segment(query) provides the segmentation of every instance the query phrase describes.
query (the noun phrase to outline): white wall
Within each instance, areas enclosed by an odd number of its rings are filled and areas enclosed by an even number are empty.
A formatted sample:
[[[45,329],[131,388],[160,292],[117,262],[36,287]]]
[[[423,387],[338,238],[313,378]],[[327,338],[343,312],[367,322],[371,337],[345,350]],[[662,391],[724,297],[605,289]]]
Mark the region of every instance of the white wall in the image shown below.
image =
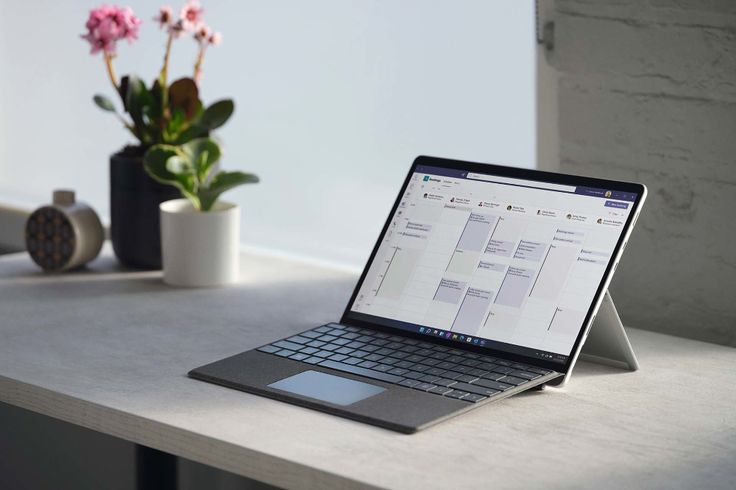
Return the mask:
[[[420,153],[533,167],[535,157],[533,2],[529,0],[464,1],[330,0],[234,1],[204,1],[208,23],[224,33],[224,43],[208,53],[202,90],[206,102],[228,96],[237,100],[236,117],[219,133],[225,143],[224,167],[256,172],[263,179],[260,185],[231,191],[226,197],[243,205],[243,242],[350,265],[363,265],[411,160]],[[0,199],[22,199],[40,205],[55,187],[70,186],[105,215],[108,207],[108,156],[129,140],[116,120],[93,107],[91,97],[96,91],[112,95],[100,57],[89,57],[87,45],[78,37],[93,1],[1,1],[0,28]],[[140,39],[134,46],[120,45],[116,68],[120,75],[132,71],[152,80],[159,68],[164,39],[151,20],[158,2],[129,1],[143,22]],[[195,43],[186,38],[174,45],[174,76],[190,73]]]

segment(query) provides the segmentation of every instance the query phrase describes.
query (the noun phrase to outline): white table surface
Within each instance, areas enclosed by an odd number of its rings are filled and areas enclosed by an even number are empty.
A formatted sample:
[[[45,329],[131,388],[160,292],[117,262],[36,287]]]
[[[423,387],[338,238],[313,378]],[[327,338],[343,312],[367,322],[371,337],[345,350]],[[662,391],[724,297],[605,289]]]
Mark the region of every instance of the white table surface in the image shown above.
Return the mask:
[[[125,272],[105,253],[84,272],[44,276],[23,253],[0,258],[0,401],[275,485],[293,488],[625,488],[736,488],[736,349],[632,329],[627,330],[643,368],[633,373],[581,362],[567,387],[527,393],[478,409],[414,435],[404,435],[187,378],[185,373],[192,368],[338,318],[357,278],[353,273],[253,254],[243,254],[241,284],[223,289],[173,289],[162,284],[159,272]]]

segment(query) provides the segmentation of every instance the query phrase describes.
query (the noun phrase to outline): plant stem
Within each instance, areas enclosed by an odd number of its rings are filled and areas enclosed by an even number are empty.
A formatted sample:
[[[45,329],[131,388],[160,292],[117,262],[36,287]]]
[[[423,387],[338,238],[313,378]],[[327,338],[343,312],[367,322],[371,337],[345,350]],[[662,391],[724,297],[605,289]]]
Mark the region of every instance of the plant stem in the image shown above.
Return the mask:
[[[104,55],[104,59],[106,66],[108,75],[111,82],[116,90],[118,90],[118,84],[117,80],[112,63],[113,55],[105,53]]]
[[[203,43],[200,47],[194,68],[194,80],[197,85],[199,85],[201,79],[202,71],[202,67],[205,51],[207,44]]]
[[[161,87],[162,93],[162,108],[166,111],[168,104],[168,90],[167,86],[168,70],[169,61],[174,34],[173,33],[169,33],[166,46],[163,66],[161,70],[159,79]]]

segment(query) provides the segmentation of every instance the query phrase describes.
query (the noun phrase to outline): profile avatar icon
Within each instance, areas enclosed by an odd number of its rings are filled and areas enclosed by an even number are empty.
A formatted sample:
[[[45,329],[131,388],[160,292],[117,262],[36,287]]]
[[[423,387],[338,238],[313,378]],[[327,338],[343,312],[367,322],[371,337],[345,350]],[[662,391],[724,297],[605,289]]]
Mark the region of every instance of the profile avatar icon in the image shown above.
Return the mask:
[[[512,206],[510,205],[508,205],[506,209],[508,210],[506,211],[510,211],[512,210]]]
[[[598,218],[597,221],[598,224],[602,224],[603,221],[602,218]]]
[[[609,190],[607,191],[606,191],[604,195],[605,195],[606,198],[610,198],[612,196],[612,192]]]
[[[566,216],[567,219],[571,219],[572,218],[572,214],[568,213]]]
[[[451,203],[454,203],[455,202],[455,198],[453,196],[450,200]]]
[[[427,198],[428,197],[428,193],[424,193],[423,196],[423,198]]]
[[[540,215],[541,213],[541,209],[538,209],[537,213],[535,214]]]

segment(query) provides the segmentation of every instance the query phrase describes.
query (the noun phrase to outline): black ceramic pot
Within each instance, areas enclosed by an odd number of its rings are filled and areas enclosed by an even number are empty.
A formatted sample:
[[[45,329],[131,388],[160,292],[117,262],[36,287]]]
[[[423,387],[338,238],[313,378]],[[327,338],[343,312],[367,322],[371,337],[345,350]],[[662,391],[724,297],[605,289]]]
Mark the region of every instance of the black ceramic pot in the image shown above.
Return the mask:
[[[180,192],[174,187],[161,184],[153,180],[144,170],[141,151],[136,148],[127,148],[111,156],[110,161],[110,210],[111,228],[110,233],[114,252],[121,264],[130,267],[142,269],[160,269],[162,265],[161,258],[161,248],[159,210],[159,204],[165,201],[181,197]]]

